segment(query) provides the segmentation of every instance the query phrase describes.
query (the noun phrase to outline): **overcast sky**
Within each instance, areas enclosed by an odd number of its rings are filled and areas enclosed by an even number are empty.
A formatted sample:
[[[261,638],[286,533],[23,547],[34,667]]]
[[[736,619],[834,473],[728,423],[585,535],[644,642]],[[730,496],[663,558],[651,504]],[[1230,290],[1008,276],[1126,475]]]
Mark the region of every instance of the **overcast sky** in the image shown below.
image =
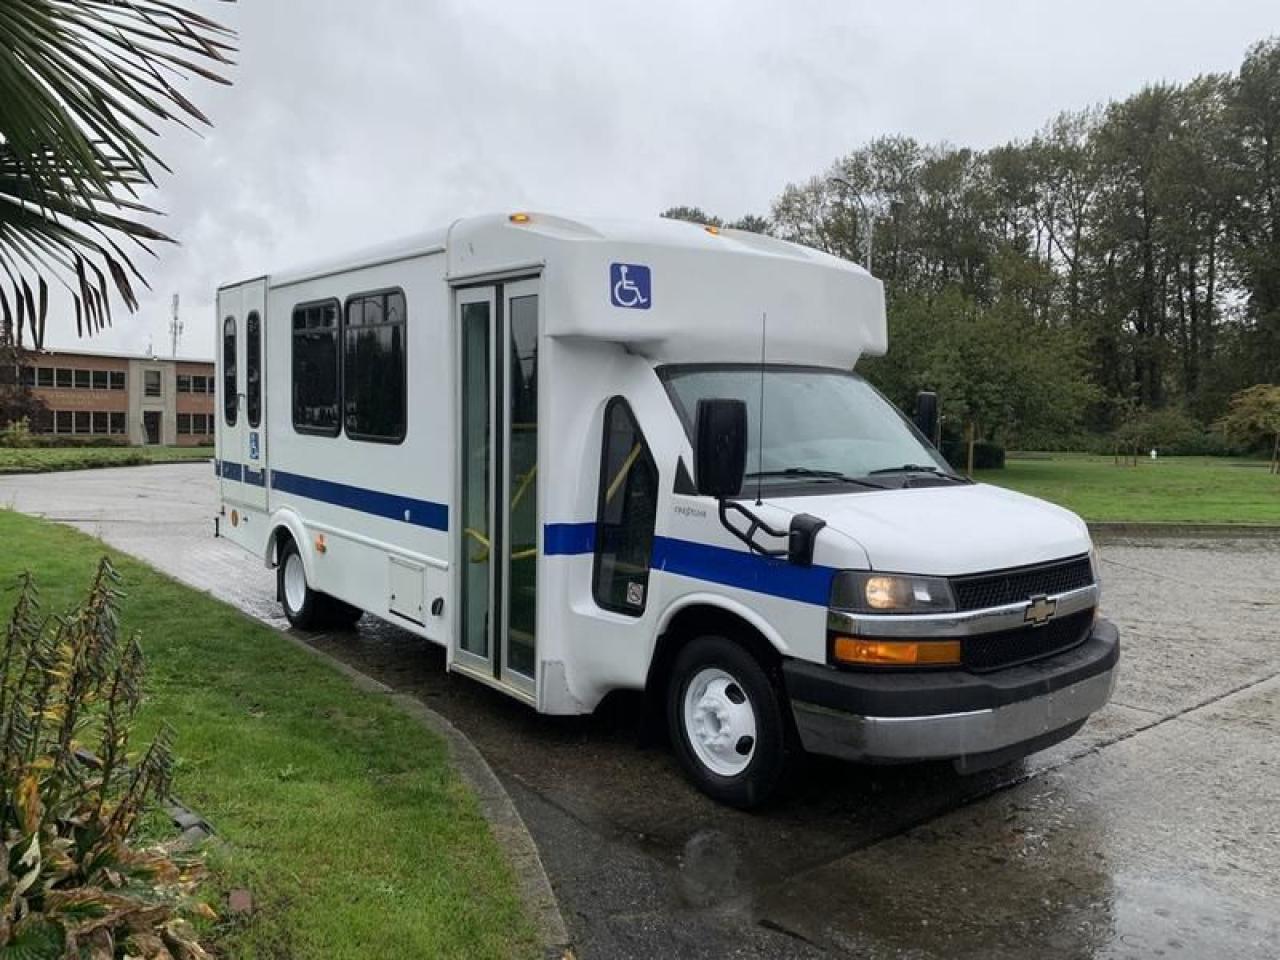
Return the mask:
[[[1147,83],[1236,69],[1249,44],[1280,31],[1277,0],[982,0],[802,2],[798,0],[488,1],[468,0],[244,0],[234,6],[199,0],[198,7],[237,29],[241,48],[231,88],[193,88],[215,127],[199,138],[177,128],[166,131],[161,151],[175,171],[164,179],[156,201],[168,214],[163,227],[182,243],[141,264],[153,288],[136,316],[118,312],[114,330],[83,345],[91,349],[169,352],[169,299],[180,292],[185,329],[180,354],[212,357],[215,286],[440,225],[470,213],[518,209],[651,216],[674,204],[694,204],[725,217],[765,212],[783,187],[822,170],[837,156],[879,134],[893,133],[980,147],[1032,134],[1057,112],[1125,96]],[[50,345],[74,345],[74,322],[64,313],[50,316]]]

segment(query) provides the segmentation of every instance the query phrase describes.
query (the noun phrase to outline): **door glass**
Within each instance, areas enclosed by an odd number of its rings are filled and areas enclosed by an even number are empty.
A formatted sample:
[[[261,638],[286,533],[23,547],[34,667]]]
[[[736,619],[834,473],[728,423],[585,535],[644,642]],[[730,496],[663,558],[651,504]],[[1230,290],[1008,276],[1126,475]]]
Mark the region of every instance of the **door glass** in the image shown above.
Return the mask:
[[[461,649],[480,657],[489,658],[490,562],[490,410],[489,303],[481,302],[461,305],[462,365],[462,497],[463,547]]]
[[[538,300],[536,295],[514,297],[509,301],[510,375],[509,415],[510,439],[508,478],[509,528],[509,566],[508,665],[514,671],[532,678],[535,665],[537,533],[537,368]]]

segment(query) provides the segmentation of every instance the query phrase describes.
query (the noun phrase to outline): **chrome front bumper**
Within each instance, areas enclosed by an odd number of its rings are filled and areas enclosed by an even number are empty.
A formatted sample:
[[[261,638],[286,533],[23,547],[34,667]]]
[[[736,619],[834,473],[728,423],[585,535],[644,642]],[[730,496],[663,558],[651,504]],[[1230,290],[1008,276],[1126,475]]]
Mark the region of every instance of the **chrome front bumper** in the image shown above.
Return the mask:
[[[1118,667],[1119,641],[1114,625],[1100,620],[1082,646],[1058,655],[981,677],[961,672],[845,672],[827,668],[825,677],[809,664],[784,667],[796,725],[805,750],[865,762],[900,762],[912,760],[974,758],[990,754],[1001,762],[1019,755],[1019,745],[1031,753],[1069,735],[1111,698]]]

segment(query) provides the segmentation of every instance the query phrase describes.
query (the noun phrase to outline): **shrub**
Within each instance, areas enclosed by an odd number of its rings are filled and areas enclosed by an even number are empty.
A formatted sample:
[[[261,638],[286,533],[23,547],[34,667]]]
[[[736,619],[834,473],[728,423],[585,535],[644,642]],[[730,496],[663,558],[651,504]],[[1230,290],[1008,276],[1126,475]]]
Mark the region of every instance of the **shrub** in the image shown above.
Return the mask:
[[[23,417],[16,420],[10,421],[0,433],[0,447],[13,448],[24,448],[33,446],[33,436],[30,430],[30,422],[28,418]]]
[[[1005,465],[1005,448],[1000,444],[984,441],[977,441],[974,450],[974,469],[1002,469]],[[967,446],[963,440],[944,440],[940,448],[945,459],[957,470],[963,472],[967,466]]]
[[[207,912],[193,897],[200,870],[199,862],[180,863],[162,849],[142,850],[131,844],[140,818],[155,800],[168,794],[172,765],[171,732],[165,727],[133,763],[128,762],[131,728],[141,701],[142,653],[136,636],[123,643],[118,638],[118,576],[104,558],[81,608],[66,616],[43,617],[36,587],[29,574],[20,581],[16,603],[0,646],[0,843],[4,857],[0,869],[0,956],[24,960],[107,959],[123,956],[196,960],[206,957],[182,916],[186,911]],[[97,755],[85,753],[83,743],[93,743]]]

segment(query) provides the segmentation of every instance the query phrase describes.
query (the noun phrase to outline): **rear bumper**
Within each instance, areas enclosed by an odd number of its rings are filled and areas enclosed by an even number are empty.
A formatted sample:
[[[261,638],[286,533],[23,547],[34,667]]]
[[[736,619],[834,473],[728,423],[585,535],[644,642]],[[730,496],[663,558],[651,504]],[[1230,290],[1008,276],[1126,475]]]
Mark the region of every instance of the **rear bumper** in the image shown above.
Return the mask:
[[[866,762],[895,762],[962,757],[969,768],[1008,760],[1044,747],[1075,732],[1087,717],[1110,701],[1119,661],[1119,635],[1113,624],[1099,619],[1084,644],[1057,656],[984,675],[955,671],[927,672],[848,672],[803,661],[786,661],[783,669],[798,731],[806,751]]]

